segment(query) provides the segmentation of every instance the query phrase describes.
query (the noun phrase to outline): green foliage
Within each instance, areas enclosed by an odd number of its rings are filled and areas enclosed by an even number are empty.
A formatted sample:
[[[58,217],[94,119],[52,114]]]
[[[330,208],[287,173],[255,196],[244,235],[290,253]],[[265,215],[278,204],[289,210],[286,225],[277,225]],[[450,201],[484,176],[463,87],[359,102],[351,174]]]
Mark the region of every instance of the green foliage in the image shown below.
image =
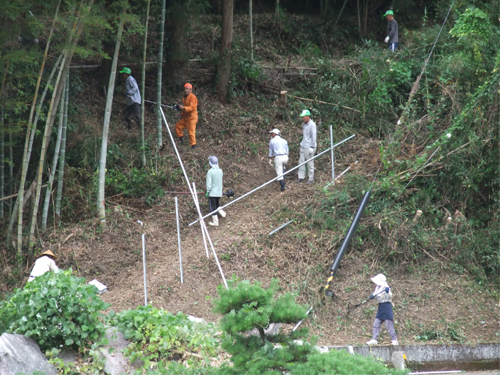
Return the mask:
[[[402,375],[407,373],[407,371],[401,370],[389,369],[382,363],[378,362],[372,358],[358,355],[352,355],[344,350],[332,350],[324,354],[314,353],[309,355],[306,363],[295,363],[290,366],[289,371],[289,375],[315,375],[319,374],[344,375],[356,374],[371,375]]]
[[[24,289],[16,289],[8,299],[0,302],[0,333],[6,332],[22,334],[35,340],[43,350],[63,346],[86,348],[98,340],[103,330],[103,325],[99,319],[101,315],[100,311],[108,308],[109,304],[103,302],[97,294],[97,287],[86,284],[85,279],[73,276],[71,269],[61,272],[48,272],[31,282],[27,283]]]
[[[51,350],[46,352],[45,354],[48,359],[50,363],[56,367],[59,375],[96,375],[101,373],[104,369],[104,365],[102,360],[98,360],[91,356],[87,357],[85,361],[81,362],[73,363],[66,363],[60,358],[56,357],[61,351],[55,348],[54,348]],[[90,350],[90,354],[93,355],[95,350]]]
[[[231,360],[234,366],[234,373],[255,374],[266,373],[277,374],[284,370],[290,362],[305,361],[306,356],[311,350],[311,345],[307,343],[298,344],[293,340],[307,335],[307,330],[298,330],[292,335],[279,334],[269,335],[265,333],[265,329],[269,327],[270,323],[295,323],[305,318],[307,307],[298,305],[291,294],[287,293],[276,297],[275,295],[278,291],[278,281],[273,279],[269,288],[263,289],[259,281],[253,284],[248,281],[238,282],[234,276],[228,283],[229,289],[218,286],[219,299],[214,302],[215,311],[224,315],[220,322],[220,326],[227,335],[223,340],[222,348],[232,355]],[[256,330],[256,335],[248,335],[247,331]],[[273,345],[279,342],[279,346]]]
[[[157,369],[162,372],[169,366],[169,362],[176,360],[186,354],[190,366],[196,365],[201,362],[199,357],[207,357],[217,355],[218,345],[215,326],[211,323],[207,324],[193,322],[185,315],[180,312],[175,315],[166,311],[154,308],[148,304],[147,308],[142,306],[134,310],[127,310],[117,314],[111,313],[108,317],[108,322],[123,332],[126,338],[132,340],[132,344],[127,347],[125,353],[132,363],[139,359],[144,361],[143,369]]]

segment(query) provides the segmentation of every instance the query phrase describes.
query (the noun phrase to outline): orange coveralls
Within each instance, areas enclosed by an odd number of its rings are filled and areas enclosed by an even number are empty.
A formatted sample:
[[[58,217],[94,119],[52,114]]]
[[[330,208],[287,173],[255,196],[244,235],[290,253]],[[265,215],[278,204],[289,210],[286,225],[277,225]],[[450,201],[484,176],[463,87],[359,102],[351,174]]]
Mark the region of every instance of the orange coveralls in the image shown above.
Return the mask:
[[[183,98],[183,105],[185,108],[182,112],[182,117],[179,122],[177,122],[175,126],[176,134],[179,138],[183,136],[183,130],[187,127],[190,143],[191,146],[196,145],[196,125],[198,121],[198,115],[197,108],[198,102],[196,96],[191,93],[188,96]]]

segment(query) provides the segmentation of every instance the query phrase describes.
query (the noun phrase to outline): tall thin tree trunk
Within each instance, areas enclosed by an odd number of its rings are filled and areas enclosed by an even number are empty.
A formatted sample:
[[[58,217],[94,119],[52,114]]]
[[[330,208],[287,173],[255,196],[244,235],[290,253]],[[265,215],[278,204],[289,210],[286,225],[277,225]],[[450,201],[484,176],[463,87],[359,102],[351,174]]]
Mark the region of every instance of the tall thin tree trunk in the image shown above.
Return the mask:
[[[25,184],[32,148],[36,131],[37,124],[48,89],[52,84],[53,77],[58,68],[63,56],[61,53],[53,68],[46,83],[44,90],[40,98],[34,119],[32,125],[28,125],[25,142],[23,158],[21,169],[21,180],[19,188],[19,191],[23,191]],[[18,223],[18,241],[20,232],[22,236],[22,219],[23,208],[19,211],[15,211],[17,215],[12,212],[7,233],[7,243],[10,247],[10,240],[14,223],[17,217]],[[25,197],[17,195],[16,204],[17,207],[24,206],[23,201]],[[12,149],[12,145],[10,145],[10,164],[13,169]],[[13,195],[12,190],[8,194]],[[20,214],[21,218],[19,218]],[[18,250],[20,252],[19,247]]]
[[[162,7],[160,29],[160,37],[159,46],[158,61],[157,84],[157,104],[156,108],[157,122],[157,147],[160,148],[162,147],[162,122],[161,111],[162,89],[162,80],[163,58],[164,30],[165,26],[165,18],[166,0],[162,0]]]
[[[126,4],[123,10],[123,14],[120,20],[117,36],[114,55],[112,65],[108,88],[103,129],[103,134],[101,151],[99,169],[99,184],[97,205],[99,217],[101,225],[105,225],[106,220],[105,207],[105,176],[106,168],[107,146],[110,120],[112,108],[112,103],[114,91],[118,57],[119,53],[122,36],[124,19],[124,15],[126,11]]]
[[[52,188],[58,161],[62,135],[62,131],[64,120],[64,101],[61,99],[59,109],[59,123],[57,136],[54,153],[52,165],[50,172],[45,198],[42,214],[41,231],[45,233],[47,221],[50,202],[50,197],[52,193]]]
[[[362,37],[361,18],[360,12],[361,14],[360,5],[360,0],[357,0],[357,13],[358,27],[358,31],[359,37]]]
[[[146,166],[145,139],[144,133],[145,111],[145,87],[146,73],[145,75],[146,67],[147,45],[148,27],[150,4],[150,0],[148,0],[147,3],[145,26],[144,40],[143,49],[143,56],[141,88],[141,95],[142,99],[141,104],[141,148],[142,150],[141,155],[141,159],[143,168],[147,167]]]
[[[250,58],[253,62],[253,54],[254,50],[253,43],[253,13],[252,4],[253,0],[249,0],[249,23],[250,43]]]
[[[227,98],[231,69],[231,55],[233,32],[233,12],[234,4],[233,0],[223,0],[222,19],[222,29],[221,33],[222,35],[220,57],[218,70],[219,78],[217,84],[217,93],[220,101],[224,103],[227,102]]]
[[[69,99],[69,70],[66,79],[65,89],[64,112],[64,116],[62,132],[61,141],[61,147],[59,161],[59,165],[58,184],[56,198],[55,211],[58,218],[60,220],[61,212],[61,203],[64,177],[65,155],[66,136],[67,130],[68,113]]]
[[[277,20],[279,16],[279,0],[276,0],[275,7],[274,22],[273,20],[274,24]]]
[[[343,5],[338,15],[335,23],[333,28],[335,29],[342,14],[348,0],[345,0]]]
[[[0,199],[5,196],[5,173],[4,164],[5,154],[4,156],[5,150],[5,143],[4,136],[5,138],[4,125],[4,113],[3,96],[3,92],[0,96]],[[2,199],[0,202],[0,218],[4,218],[4,202]]]
[[[39,89],[45,65],[50,44],[61,1],[59,0],[49,34],[40,70],[38,77],[29,117],[27,129],[23,159],[21,178],[19,189],[20,192],[24,191],[27,170],[29,162],[28,150],[28,146],[30,138],[30,133],[36,131],[31,129]],[[19,255],[21,253],[22,243],[22,231],[23,209],[24,206],[23,201],[23,194],[19,194],[17,198],[19,201],[18,208],[19,206],[18,219],[18,242],[17,246]]]
[[[45,158],[53,124],[55,119],[56,112],[53,108],[57,108],[62,95],[64,85],[61,82],[61,78],[66,76],[69,70],[69,65],[71,61],[77,44],[85,23],[85,18],[86,14],[83,14],[77,21],[72,30],[68,45],[70,46],[64,51],[64,55],[56,82],[49,109],[41,150],[39,166],[37,173],[37,183],[29,237],[28,246],[28,256],[30,256],[34,245],[34,235],[36,226],[38,209],[40,200],[41,190],[41,184],[43,173]],[[22,232],[18,234],[18,251],[21,252],[22,238]],[[87,6],[86,13],[90,12],[94,0],[91,0]]]

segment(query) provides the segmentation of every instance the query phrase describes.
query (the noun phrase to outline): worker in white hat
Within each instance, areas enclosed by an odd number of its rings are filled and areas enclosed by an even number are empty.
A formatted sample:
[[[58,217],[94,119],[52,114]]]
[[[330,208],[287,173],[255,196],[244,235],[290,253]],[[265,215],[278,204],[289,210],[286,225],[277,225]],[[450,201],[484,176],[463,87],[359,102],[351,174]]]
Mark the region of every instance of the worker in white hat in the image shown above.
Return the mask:
[[[39,255],[35,262],[30,275],[28,281],[29,282],[33,281],[37,276],[40,276],[50,271],[58,272],[59,270],[55,262],[57,258],[53,252],[48,250]]]
[[[302,128],[303,126],[303,138],[300,144],[300,151],[299,164],[301,164],[313,157],[316,151],[317,145],[317,128],[315,122],[311,119],[309,110],[303,110],[300,116],[303,121]],[[297,182],[303,182],[305,177],[306,167],[307,164],[308,172],[308,183],[314,183],[314,160],[310,160],[306,165],[299,166],[298,174],[298,178]]]
[[[285,183],[283,175],[285,166],[288,162],[289,158],[288,157],[289,150],[287,141],[280,136],[280,131],[275,128],[269,132],[271,135],[271,139],[269,145],[269,164],[273,167],[273,157],[274,159],[274,167],[276,172],[278,176],[278,180],[280,184],[281,192],[285,192]]]

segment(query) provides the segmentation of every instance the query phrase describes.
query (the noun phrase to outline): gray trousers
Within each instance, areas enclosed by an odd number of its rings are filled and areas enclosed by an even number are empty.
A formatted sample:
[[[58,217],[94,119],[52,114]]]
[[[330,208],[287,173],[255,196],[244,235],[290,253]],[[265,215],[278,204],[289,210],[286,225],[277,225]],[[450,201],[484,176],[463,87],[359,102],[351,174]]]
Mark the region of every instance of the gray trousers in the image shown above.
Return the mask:
[[[299,168],[298,173],[298,177],[299,179],[303,179],[305,178],[306,166],[307,164],[308,172],[308,177],[309,181],[313,181],[314,179],[314,160],[312,160],[305,164],[300,167]],[[316,149],[317,148],[314,148],[312,153],[311,153],[309,148],[305,148],[301,146],[300,151],[299,164],[301,164],[313,157],[315,153]]]
[[[373,326],[373,339],[377,341],[380,332],[381,326],[384,321],[376,318],[374,321]],[[385,320],[387,330],[390,336],[391,340],[397,340],[397,336],[395,331],[394,324],[393,320]]]

